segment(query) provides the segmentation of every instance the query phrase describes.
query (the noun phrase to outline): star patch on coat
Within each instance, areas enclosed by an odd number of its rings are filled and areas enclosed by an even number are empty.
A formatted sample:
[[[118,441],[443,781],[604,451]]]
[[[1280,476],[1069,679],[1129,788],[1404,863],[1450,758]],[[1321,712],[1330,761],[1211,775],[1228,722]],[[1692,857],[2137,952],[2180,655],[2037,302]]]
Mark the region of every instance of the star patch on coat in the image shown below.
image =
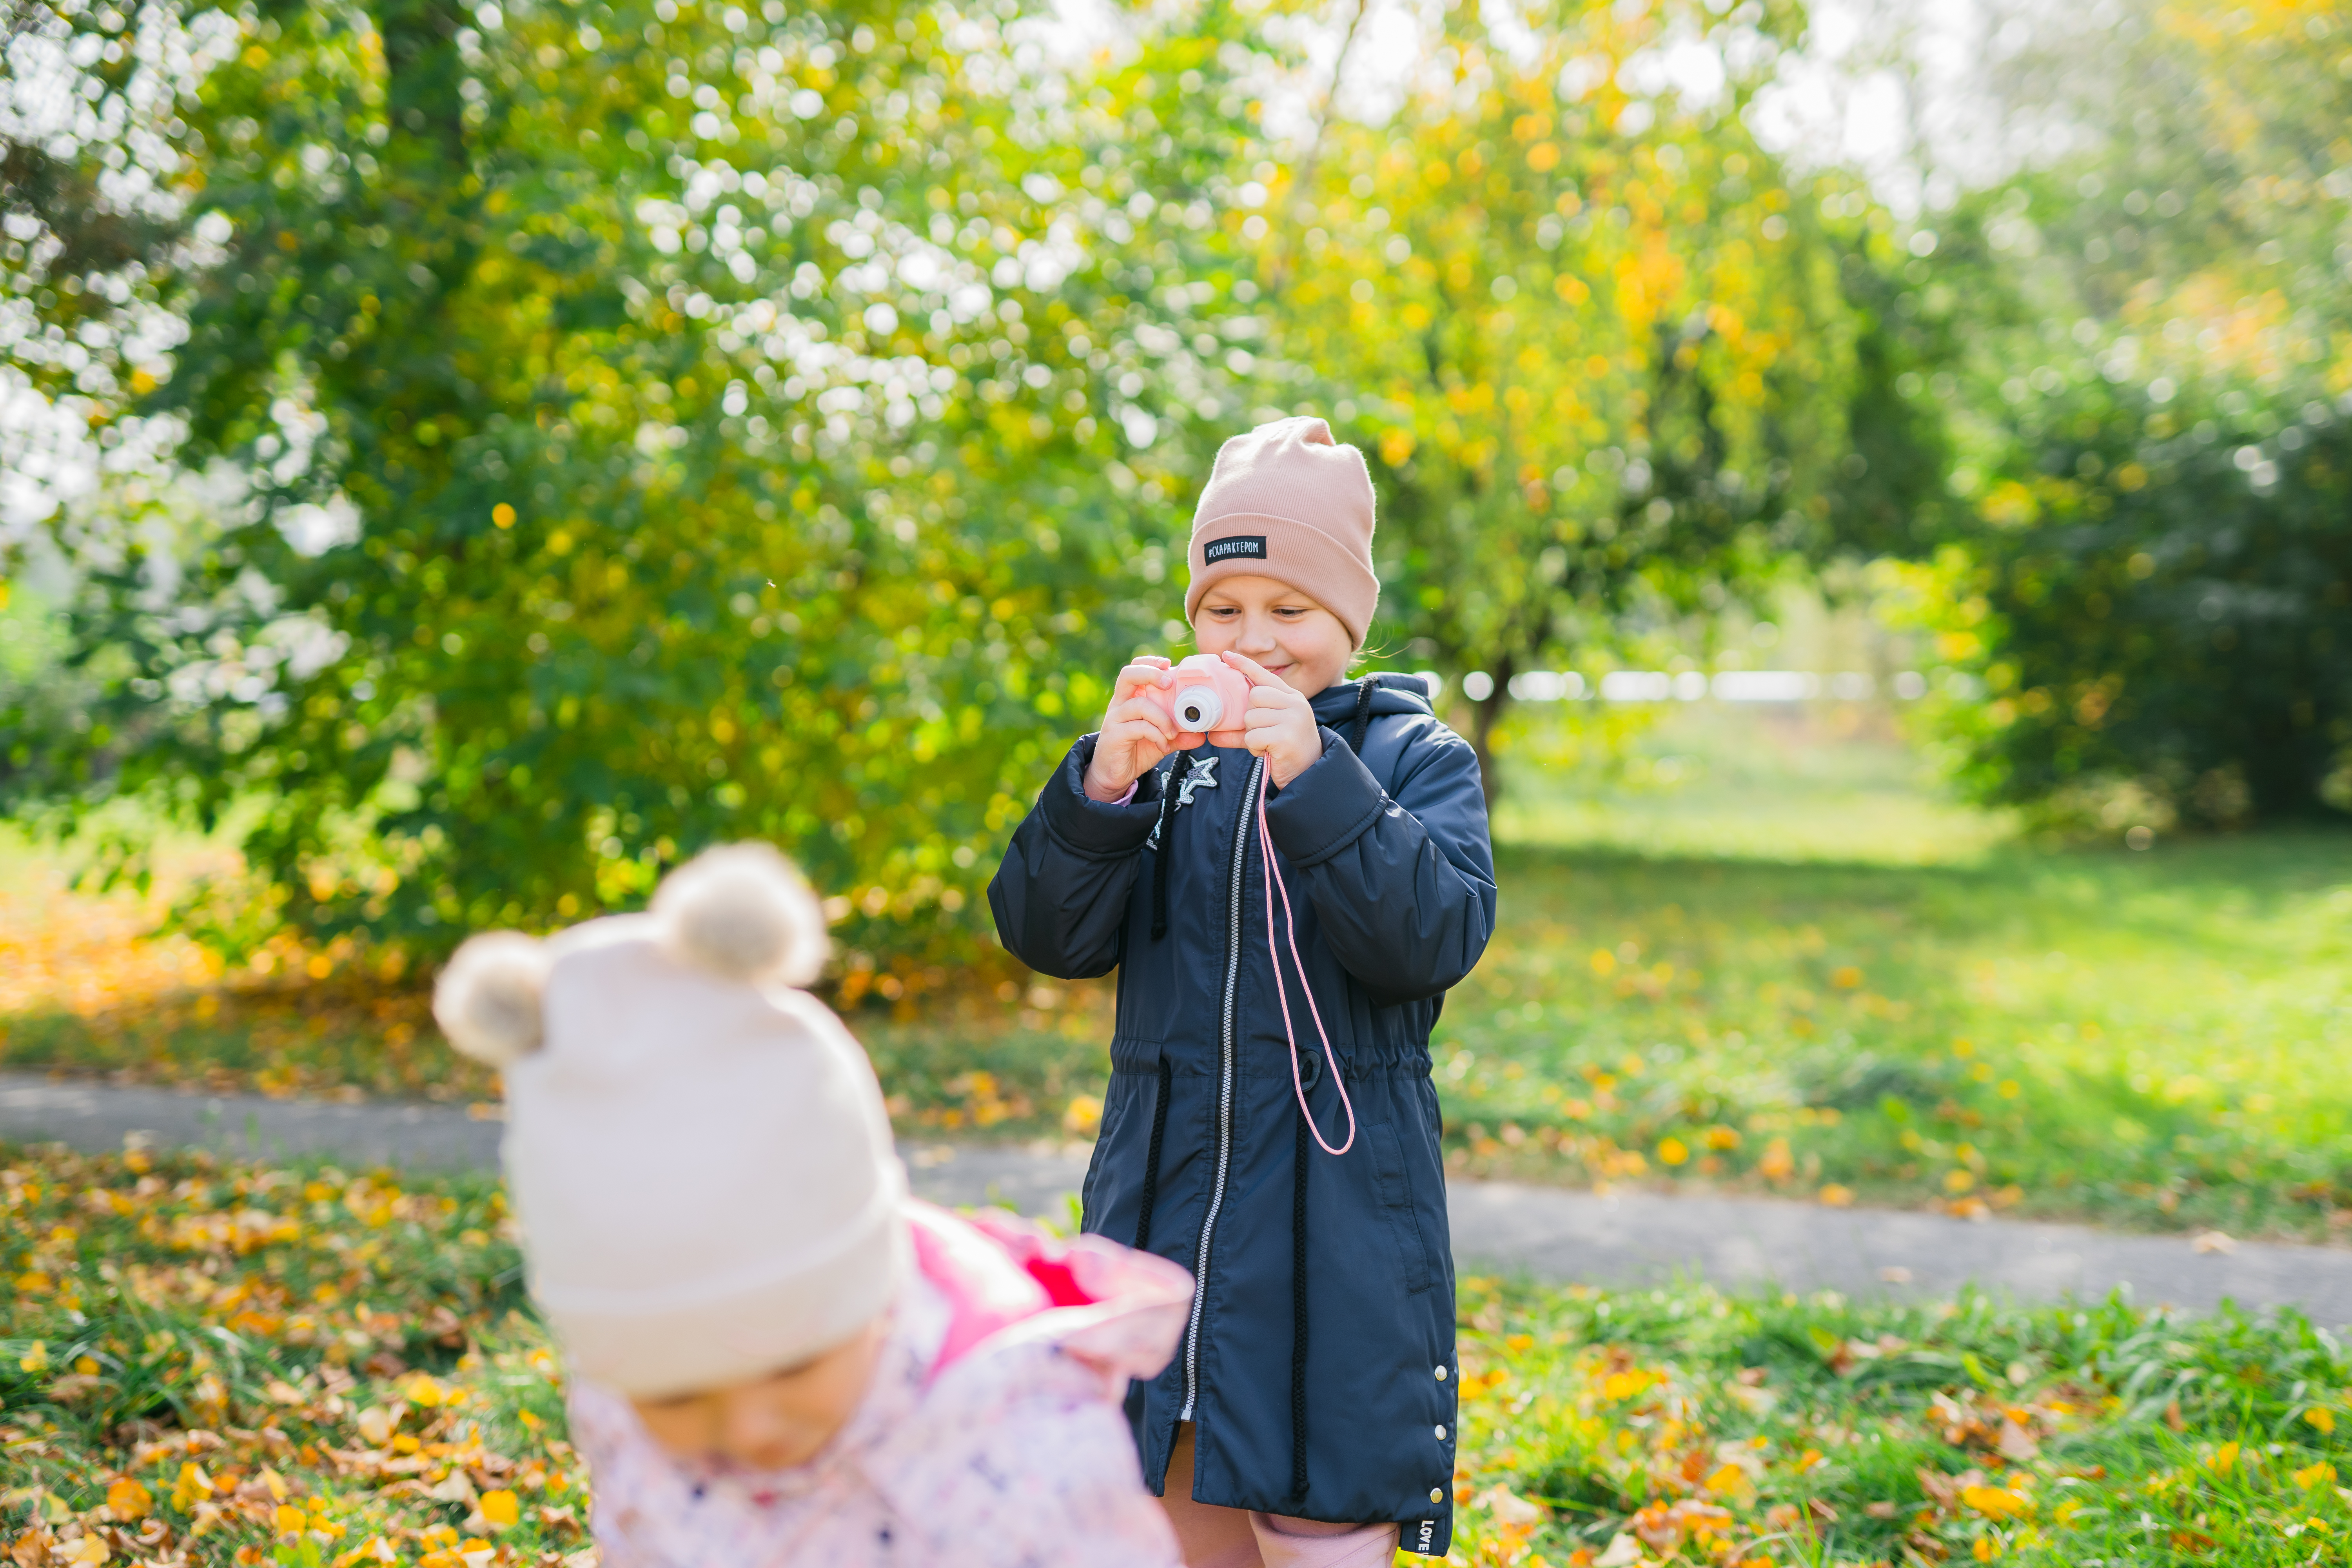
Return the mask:
[[[1192,804],[1195,788],[1217,788],[1214,772],[1218,758],[1211,755],[1204,757],[1187,757],[1190,766],[1179,785],[1176,797],[1170,809],[1170,813]],[[1155,821],[1146,847],[1157,850],[1160,840],[1161,822]],[[1172,776],[1177,770],[1171,765],[1170,772]]]
[[[1213,755],[1198,760],[1181,782],[1176,805],[1178,808],[1192,805],[1195,789],[1218,787],[1214,773],[1219,759]]]

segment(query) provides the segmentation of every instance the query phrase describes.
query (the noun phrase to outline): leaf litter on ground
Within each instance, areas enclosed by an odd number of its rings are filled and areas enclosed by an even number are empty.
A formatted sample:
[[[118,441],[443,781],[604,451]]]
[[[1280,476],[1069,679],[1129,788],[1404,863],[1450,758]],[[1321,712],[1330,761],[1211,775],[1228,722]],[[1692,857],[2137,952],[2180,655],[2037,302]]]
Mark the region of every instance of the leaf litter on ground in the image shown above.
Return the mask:
[[[2294,1315],[2185,1317],[2122,1301],[2019,1310],[1975,1295],[1922,1307],[1862,1307],[1833,1296],[1729,1295],[1691,1285],[1650,1290],[1538,1289],[1474,1278],[1464,1281],[1454,1563],[1531,1568],[1936,1563],[1950,1560],[2277,1564],[2339,1560],[2352,1495],[2340,1489],[2350,1366],[2334,1340]],[[49,1148],[0,1147],[0,1268],[10,1285],[0,1325],[0,1546],[20,1568],[71,1563],[586,1568],[591,1479],[565,1439],[562,1367],[522,1293],[510,1222],[495,1180],[224,1163],[197,1154],[78,1155]]]

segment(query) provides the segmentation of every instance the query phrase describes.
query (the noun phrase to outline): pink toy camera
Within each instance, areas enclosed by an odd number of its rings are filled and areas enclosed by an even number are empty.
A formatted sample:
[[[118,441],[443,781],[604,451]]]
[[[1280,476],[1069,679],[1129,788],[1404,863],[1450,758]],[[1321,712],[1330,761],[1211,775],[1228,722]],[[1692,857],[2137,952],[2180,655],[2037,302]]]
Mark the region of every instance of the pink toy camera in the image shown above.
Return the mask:
[[[1213,745],[1238,746],[1244,742],[1244,717],[1249,700],[1249,682],[1215,655],[1194,655],[1174,665],[1169,673],[1172,679],[1169,686],[1142,688],[1139,693],[1167,711],[1181,733],[1204,735]]]

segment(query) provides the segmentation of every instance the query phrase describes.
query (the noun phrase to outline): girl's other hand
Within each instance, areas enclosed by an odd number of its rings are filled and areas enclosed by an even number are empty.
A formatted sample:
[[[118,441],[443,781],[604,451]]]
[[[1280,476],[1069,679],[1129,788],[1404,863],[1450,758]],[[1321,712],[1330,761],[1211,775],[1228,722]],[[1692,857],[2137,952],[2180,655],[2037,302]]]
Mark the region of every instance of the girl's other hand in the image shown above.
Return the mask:
[[[1088,797],[1108,804],[1119,800],[1140,776],[1174,750],[1177,732],[1168,713],[1139,692],[1146,687],[1166,687],[1171,661],[1161,656],[1139,656],[1120,671],[1100,728],[1093,758],[1084,784]]]
[[[1229,666],[1243,674],[1251,685],[1250,703],[1245,714],[1245,746],[1265,758],[1272,785],[1283,788],[1322,755],[1320,731],[1309,699],[1248,657],[1230,650],[1221,655]]]

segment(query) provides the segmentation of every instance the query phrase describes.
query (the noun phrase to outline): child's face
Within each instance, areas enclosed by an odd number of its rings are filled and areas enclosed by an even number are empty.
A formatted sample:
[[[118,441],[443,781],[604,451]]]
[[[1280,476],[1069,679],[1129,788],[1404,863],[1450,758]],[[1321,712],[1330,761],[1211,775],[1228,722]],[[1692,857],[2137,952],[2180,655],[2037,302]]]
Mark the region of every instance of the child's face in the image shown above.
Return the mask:
[[[1202,595],[1192,625],[1200,651],[1214,655],[1233,650],[1250,658],[1298,692],[1310,697],[1340,680],[1354,649],[1351,637],[1339,617],[1288,584],[1263,576],[1239,575],[1222,578]]]
[[[658,1400],[631,1398],[645,1431],[668,1454],[684,1460],[722,1460],[739,1468],[768,1471],[791,1468],[814,1458],[850,1418],[869,1384],[887,1334],[887,1318],[870,1324],[852,1340],[808,1362],[760,1379],[702,1393]]]

